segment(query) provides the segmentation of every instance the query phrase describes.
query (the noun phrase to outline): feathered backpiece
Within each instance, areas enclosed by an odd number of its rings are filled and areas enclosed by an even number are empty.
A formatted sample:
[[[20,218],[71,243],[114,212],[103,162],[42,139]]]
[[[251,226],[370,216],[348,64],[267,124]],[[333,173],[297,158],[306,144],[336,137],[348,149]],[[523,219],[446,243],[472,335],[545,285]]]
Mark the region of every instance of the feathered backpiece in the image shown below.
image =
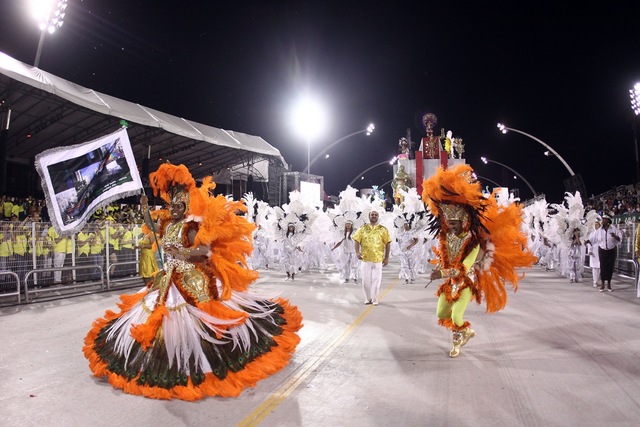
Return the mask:
[[[293,191],[289,193],[290,203],[283,205],[282,208],[276,206],[274,210],[276,217],[274,233],[281,238],[286,236],[289,225],[293,225],[296,234],[300,235],[309,231],[312,224],[318,215],[318,209],[314,206],[306,202],[301,196],[300,192]]]
[[[335,208],[330,211],[328,216],[332,221],[335,230],[333,230],[341,236],[344,232],[345,224],[349,221],[352,225],[354,230],[365,224],[365,219],[362,214],[365,204],[364,200],[357,196],[357,190],[349,185],[345,190],[339,193],[340,202]]]
[[[426,226],[427,216],[425,205],[418,193],[416,188],[411,188],[407,191],[400,189],[398,190],[402,196],[402,204],[394,206],[394,212],[395,218],[394,223],[394,227],[398,228],[402,228],[405,223],[409,223],[412,229],[421,229]]]
[[[586,237],[594,228],[595,223],[599,216],[595,210],[585,211],[579,191],[574,194],[566,192],[563,204],[554,204],[552,205],[556,212],[555,214],[551,216],[549,238],[554,243],[559,244],[570,245],[575,231],[579,231],[582,239],[586,239]]]
[[[485,259],[482,263],[481,268],[476,270],[477,274],[477,285],[483,296],[486,303],[486,312],[494,312],[506,307],[507,297],[506,283],[510,283],[513,290],[517,290],[519,281],[524,276],[517,269],[533,266],[537,259],[528,248],[528,236],[523,230],[523,210],[518,204],[513,203],[507,206],[499,205],[496,199],[490,197],[483,221],[489,233],[484,243]],[[489,262],[485,261],[489,254]]]
[[[448,169],[438,168],[435,174],[423,182],[422,199],[428,207],[431,217],[429,221],[429,230],[435,234],[439,234],[443,227],[447,227],[446,222],[442,218],[463,220],[463,229],[470,232],[476,237],[488,231],[481,220],[488,205],[487,199],[483,196],[480,183],[473,176],[473,170],[469,165],[459,164]]]
[[[247,220],[251,222],[256,223],[258,209],[257,202],[252,192],[243,194],[242,200],[247,208],[246,216]]]
[[[306,224],[307,218],[304,216],[300,217],[294,213],[286,213],[282,212],[282,215],[278,217],[277,225],[278,229],[282,235],[286,235],[288,230],[289,226],[292,225],[296,234],[304,233],[306,230]],[[276,209],[276,215],[278,215],[278,209]]]
[[[353,211],[354,212],[358,212],[362,210],[362,201],[357,195],[358,190],[348,185],[347,188],[339,193],[339,198],[340,202],[335,209],[342,213]]]
[[[333,219],[333,223],[339,232],[343,231],[346,223],[349,222],[352,224],[353,230],[355,230],[365,224],[364,218],[362,218],[361,213],[352,211],[348,211],[342,214],[335,214],[332,219]]]

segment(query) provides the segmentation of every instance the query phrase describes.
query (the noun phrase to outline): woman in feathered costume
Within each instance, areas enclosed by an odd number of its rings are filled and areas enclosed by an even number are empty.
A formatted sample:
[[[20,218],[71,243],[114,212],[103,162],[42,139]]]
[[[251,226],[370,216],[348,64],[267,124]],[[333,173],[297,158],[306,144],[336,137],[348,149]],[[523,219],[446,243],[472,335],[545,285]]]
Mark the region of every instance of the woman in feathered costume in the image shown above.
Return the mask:
[[[250,268],[255,270],[264,269],[269,269],[269,263],[273,264],[271,257],[271,250],[270,246],[271,240],[268,235],[267,226],[267,217],[271,208],[266,202],[254,198],[253,193],[248,193],[243,196],[243,201],[247,208],[247,213],[245,216],[249,222],[253,223],[256,227],[252,234],[253,246],[253,250],[247,258],[247,262]]]
[[[394,213],[396,217],[394,221],[394,234],[397,245],[397,253],[400,260],[400,265],[399,278],[405,280],[405,284],[412,283],[416,280],[417,268],[422,251],[421,240],[423,240],[423,232],[424,224],[423,219],[426,213],[422,199],[415,188],[412,188],[407,191],[400,190],[403,200],[402,204],[394,206]]]
[[[359,278],[360,263],[355,250],[355,244],[352,237],[356,229],[363,225],[363,220],[354,212],[349,211],[344,214],[335,215],[333,222],[340,232],[336,235],[336,241],[331,250],[334,254],[333,258],[334,264],[340,273],[340,278],[344,280],[344,283],[348,283],[350,279],[356,284]]]
[[[515,268],[532,266],[536,259],[527,248],[527,235],[521,231],[522,211],[518,205],[499,206],[494,198],[485,198],[482,194],[480,184],[475,180],[471,166],[461,164],[446,170],[439,168],[435,174],[423,183],[423,200],[427,203],[432,217],[428,227],[436,234],[439,241],[437,252],[439,263],[430,276],[431,280],[446,279],[435,294],[439,297],[437,308],[439,324],[452,330],[452,348],[448,355],[453,358],[460,354],[460,350],[475,334],[469,322],[464,319],[464,313],[469,302],[473,299],[480,304],[484,297],[487,312],[495,312],[505,307],[507,300],[505,283],[509,281],[515,290],[520,278]]]
[[[355,249],[355,242],[351,239],[356,230],[364,224],[361,213],[365,202],[356,195],[358,189],[349,186],[339,194],[340,202],[333,211],[329,213],[331,219],[332,229],[330,234],[334,237],[331,248],[333,261],[335,266],[340,273],[340,278],[347,284],[351,279],[355,284],[359,280],[361,263],[357,256]]]
[[[229,201],[222,196],[212,197],[209,192],[216,186],[210,177],[206,177],[199,189],[186,166],[164,164],[150,176],[154,193],[170,204],[170,210],[153,211],[154,224],[147,217],[146,226],[156,228],[165,257],[164,266],[151,283],[137,293],[120,297],[120,312],[107,311],[104,318],[98,319],[85,339],[84,353],[95,376],[106,377],[111,384],[127,393],[160,399],[176,398],[191,401],[208,396],[236,397],[247,387],[283,368],[288,362],[299,341],[296,331],[302,326],[300,312],[283,299],[271,299],[248,291],[249,285],[258,277],[258,273],[246,267],[246,255],[251,251],[251,236],[254,226],[235,212],[247,210],[241,202]],[[148,199],[143,195],[140,203],[146,207]]]

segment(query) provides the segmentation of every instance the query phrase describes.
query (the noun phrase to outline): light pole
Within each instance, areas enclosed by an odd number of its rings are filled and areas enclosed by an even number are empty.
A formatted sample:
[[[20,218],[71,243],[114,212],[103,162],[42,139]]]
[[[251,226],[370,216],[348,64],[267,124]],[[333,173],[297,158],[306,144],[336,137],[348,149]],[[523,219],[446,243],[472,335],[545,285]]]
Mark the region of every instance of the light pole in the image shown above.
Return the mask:
[[[478,180],[487,181],[497,186],[498,187],[503,187],[498,183],[497,182],[485,177],[477,175],[473,176]]]
[[[640,115],[640,82],[635,84],[633,88],[630,91],[631,103],[631,107],[635,115],[633,118],[633,123],[634,143],[635,149],[636,171],[636,183],[640,182],[640,165],[638,145],[637,134],[637,116]]]
[[[375,130],[375,126],[372,122],[365,129],[354,132],[343,137],[335,141],[315,156],[310,162],[305,170],[306,173],[309,173],[310,166],[314,164],[318,159],[338,143],[358,134],[365,133],[368,137]]]
[[[311,141],[319,136],[325,129],[327,125],[327,115],[324,108],[318,99],[310,95],[306,94],[298,100],[293,109],[292,118],[292,123],[294,128],[299,135],[306,139],[307,145],[307,163],[306,172],[310,175],[310,153]]]
[[[508,166],[504,164],[487,158],[483,156],[481,159],[484,164],[488,164],[489,162],[500,165],[501,166],[509,170],[519,177],[529,188],[533,194],[534,198],[537,196],[537,193],[529,182],[519,173],[515,170]]]
[[[359,178],[367,172],[377,167],[382,165],[387,164],[393,165],[397,159],[396,155],[389,161],[383,161],[367,168],[354,177],[348,185],[348,186],[352,186],[358,178]]]
[[[554,149],[544,142],[538,138],[534,136],[519,130],[505,126],[504,124],[498,123],[497,126],[500,131],[505,134],[509,131],[517,132],[526,136],[536,141],[541,144],[545,147],[558,158],[569,172],[572,177],[576,175],[573,170],[568,164]]]
[[[34,15],[38,21],[41,32],[40,38],[34,63],[34,67],[38,67],[46,33],[53,34],[56,30],[62,26],[65,14],[65,10],[67,6],[67,0],[61,0],[57,1],[51,0],[40,0],[32,2]]]

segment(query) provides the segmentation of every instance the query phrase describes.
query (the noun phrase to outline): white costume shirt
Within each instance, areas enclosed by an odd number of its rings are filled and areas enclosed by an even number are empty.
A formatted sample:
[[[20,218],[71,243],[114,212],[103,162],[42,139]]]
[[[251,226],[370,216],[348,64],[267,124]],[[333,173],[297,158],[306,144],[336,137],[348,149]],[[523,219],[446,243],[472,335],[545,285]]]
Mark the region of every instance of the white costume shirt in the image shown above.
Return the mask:
[[[593,231],[590,242],[593,246],[601,248],[608,250],[613,249],[620,243],[621,239],[620,233],[616,227],[611,224],[607,230],[604,229],[604,226],[597,230]],[[614,235],[618,237],[618,240],[613,237]]]

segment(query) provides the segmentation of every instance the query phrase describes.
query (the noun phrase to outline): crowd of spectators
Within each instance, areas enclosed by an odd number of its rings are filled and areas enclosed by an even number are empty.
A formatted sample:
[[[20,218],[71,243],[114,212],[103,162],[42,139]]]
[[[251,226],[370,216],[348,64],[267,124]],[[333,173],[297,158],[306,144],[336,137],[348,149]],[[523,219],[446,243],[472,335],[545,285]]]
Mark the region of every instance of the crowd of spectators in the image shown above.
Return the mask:
[[[14,273],[20,282],[24,280],[29,270],[37,269],[41,272],[31,278],[38,286],[62,285],[85,280],[100,280],[102,275],[109,269],[110,277],[131,276],[136,275],[137,245],[141,236],[142,215],[139,205],[114,203],[94,213],[82,230],[72,236],[59,236],[49,220],[45,201],[29,197],[23,198],[1,196],[0,209],[0,288],[0,292],[9,291],[15,288]],[[51,268],[71,267],[57,270]]]
[[[140,205],[115,202],[94,213],[83,230],[72,239],[59,237],[51,225],[45,201],[31,197],[11,197],[2,195],[0,201],[0,271],[17,273],[21,281],[29,269],[69,266],[76,266],[83,262],[108,268],[107,255],[110,261],[122,263],[124,261],[132,262],[137,259],[136,253],[142,222],[142,213]],[[597,196],[593,195],[585,201],[586,211],[593,209],[599,212],[611,215],[640,215],[640,184],[616,187]],[[62,276],[56,270],[55,274],[44,274],[45,281],[53,283],[69,281],[69,271],[64,271]],[[135,266],[130,266],[118,267],[119,272],[126,275],[135,274]],[[0,274],[0,293],[11,278],[6,274]],[[98,270],[85,272],[88,277],[96,278]],[[73,273],[74,281],[82,272]],[[109,231],[109,237],[105,236],[105,229]]]
[[[623,215],[640,214],[640,183],[620,186],[614,188],[597,196],[592,195],[585,203],[586,210],[594,209],[599,212],[605,212],[612,216]]]

